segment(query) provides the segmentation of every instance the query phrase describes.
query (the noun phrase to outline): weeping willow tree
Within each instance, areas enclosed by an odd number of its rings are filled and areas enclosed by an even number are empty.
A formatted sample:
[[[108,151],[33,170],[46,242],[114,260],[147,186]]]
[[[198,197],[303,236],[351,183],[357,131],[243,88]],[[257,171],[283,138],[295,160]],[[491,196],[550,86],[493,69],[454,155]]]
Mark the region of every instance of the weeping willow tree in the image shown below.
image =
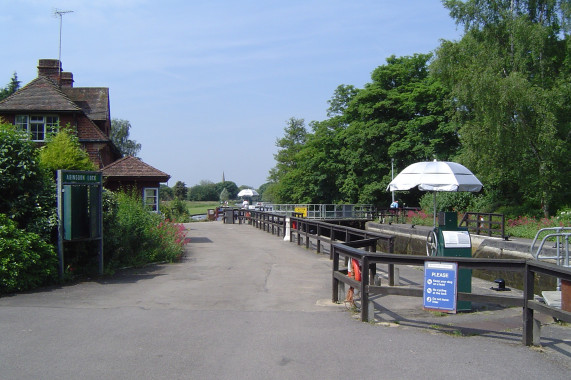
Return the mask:
[[[475,0],[463,1],[452,0],[443,2],[457,23],[464,26],[465,35],[458,42],[442,41],[431,69],[450,90],[450,102],[455,122],[459,124],[459,133],[462,144],[462,161],[479,174],[486,187],[493,190],[506,202],[523,202],[532,207],[540,208],[545,215],[569,201],[571,136],[571,65],[570,4],[568,0]]]

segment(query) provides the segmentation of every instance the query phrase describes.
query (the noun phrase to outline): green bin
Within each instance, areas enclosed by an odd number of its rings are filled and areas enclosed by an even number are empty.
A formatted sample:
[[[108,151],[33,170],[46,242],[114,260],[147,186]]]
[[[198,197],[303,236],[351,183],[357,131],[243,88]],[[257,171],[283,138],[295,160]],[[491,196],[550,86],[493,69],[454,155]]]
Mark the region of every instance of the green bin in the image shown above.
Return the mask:
[[[458,220],[456,212],[440,212],[438,215],[437,251],[435,256],[450,257],[472,257],[471,239],[468,229],[464,227],[458,227]],[[465,269],[461,268],[458,272],[457,287],[457,292],[471,293],[472,269]],[[470,301],[457,301],[457,311],[470,311],[472,306]]]

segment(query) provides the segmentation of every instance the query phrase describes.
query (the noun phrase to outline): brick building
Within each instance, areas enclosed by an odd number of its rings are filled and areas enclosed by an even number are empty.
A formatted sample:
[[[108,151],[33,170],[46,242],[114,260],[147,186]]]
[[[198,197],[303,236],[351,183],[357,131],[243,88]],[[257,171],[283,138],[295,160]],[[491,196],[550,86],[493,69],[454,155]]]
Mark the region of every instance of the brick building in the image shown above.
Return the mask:
[[[123,158],[109,137],[111,128],[109,88],[103,87],[74,87],[73,73],[62,71],[60,61],[55,59],[40,59],[38,65],[38,77],[5,99],[0,102],[0,118],[5,122],[11,123],[28,132],[29,137],[39,145],[43,144],[47,135],[62,126],[69,125],[76,129],[79,142],[97,168],[102,171],[106,187],[113,191],[122,188],[139,188],[146,203],[158,205],[158,189],[161,182],[167,182],[170,176],[162,171],[158,170],[136,158],[130,157]]]

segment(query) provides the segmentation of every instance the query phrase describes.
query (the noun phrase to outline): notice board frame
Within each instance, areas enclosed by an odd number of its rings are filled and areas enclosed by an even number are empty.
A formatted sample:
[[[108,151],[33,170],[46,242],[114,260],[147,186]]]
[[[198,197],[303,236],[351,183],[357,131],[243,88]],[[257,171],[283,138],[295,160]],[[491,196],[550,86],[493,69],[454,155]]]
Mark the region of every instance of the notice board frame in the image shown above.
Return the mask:
[[[58,230],[58,256],[59,262],[58,271],[61,279],[64,274],[64,243],[70,242],[87,241],[94,241],[98,242],[98,266],[99,274],[103,274],[104,265],[103,260],[103,217],[102,196],[103,188],[101,172],[93,171],[61,170],[57,170],[57,208]],[[88,204],[81,205],[89,208],[83,213],[80,212],[76,219],[72,218],[74,205],[72,197],[72,192],[77,191],[79,195],[83,192],[81,187],[85,187],[86,197]],[[87,227],[82,232],[88,235],[80,236],[75,236],[68,230],[66,233],[66,225],[71,228],[73,223],[82,223]]]

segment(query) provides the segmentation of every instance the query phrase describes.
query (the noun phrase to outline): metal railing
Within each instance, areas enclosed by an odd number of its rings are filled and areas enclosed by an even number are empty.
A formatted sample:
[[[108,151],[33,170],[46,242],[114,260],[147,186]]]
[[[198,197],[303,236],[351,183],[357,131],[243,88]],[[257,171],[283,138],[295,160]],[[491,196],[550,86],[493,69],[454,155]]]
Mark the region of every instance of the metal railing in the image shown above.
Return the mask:
[[[360,218],[372,220],[376,214],[376,210],[374,206],[369,204],[271,204],[271,212],[290,216],[294,213],[299,213],[309,219],[351,219]]]
[[[251,211],[244,211],[243,214],[244,221],[261,230],[272,233],[272,235],[276,234],[279,236],[284,237],[286,233],[286,221],[287,217],[284,215],[279,215],[262,211],[249,210]]]
[[[361,298],[361,320],[365,322],[369,320],[369,297],[374,294],[385,295],[397,295],[419,297],[423,297],[423,286],[401,286],[397,287],[372,285],[377,264],[424,266],[425,261],[452,262],[458,263],[459,268],[487,270],[503,270],[520,272],[524,277],[524,289],[522,297],[515,297],[458,292],[458,300],[493,303],[513,307],[523,307],[522,318],[523,329],[522,343],[526,345],[533,345],[534,311],[542,312],[566,322],[571,322],[571,312],[548,306],[534,299],[534,286],[535,276],[539,274],[561,278],[567,281],[571,281],[571,269],[559,267],[551,264],[529,260],[493,259],[485,259],[461,257],[438,257],[399,255],[384,253],[371,253],[341,244],[333,244],[333,265],[332,302],[339,302],[339,283],[342,282],[360,290]],[[346,270],[340,270],[339,260],[340,256],[349,257],[358,261],[362,269],[360,283],[349,277]]]
[[[399,223],[403,224],[407,222],[407,218],[409,215],[409,213],[417,213],[422,209],[419,207],[401,207],[393,209],[381,209],[377,212],[379,223],[386,224]]]
[[[543,228],[538,231],[530,247],[530,252],[536,260],[550,260],[555,262],[555,264],[570,267],[569,246],[570,248],[569,241],[571,234],[571,227],[554,227],[550,228]],[[545,244],[548,243],[554,243],[554,249],[544,250]],[[537,249],[534,254],[535,245],[541,235],[544,235]]]
[[[510,307],[522,307],[522,343],[529,346],[533,344],[534,328],[539,328],[534,322],[534,312],[537,311],[551,316],[565,322],[571,323],[571,312],[552,307],[534,299],[534,286],[537,275],[555,277],[571,283],[571,268],[534,260],[512,259],[486,259],[466,257],[419,256],[394,254],[394,236],[297,217],[291,217],[288,224],[286,216],[258,211],[239,210],[237,217],[257,228],[284,236],[290,228],[290,241],[296,241],[299,246],[303,240],[307,248],[313,248],[310,239],[318,241],[315,247],[319,253],[324,242],[329,244],[332,267],[332,302],[339,302],[339,282],[360,290],[361,321],[369,321],[370,295],[395,295],[423,297],[423,286],[394,286],[394,265],[424,266],[426,261],[447,262],[456,262],[460,268],[496,271],[501,270],[517,272],[524,278],[524,288],[522,296],[506,296],[457,292],[457,299],[461,301],[492,303]],[[389,271],[389,282],[387,286],[374,285],[377,264],[387,264]],[[361,268],[361,282],[347,275],[347,263],[350,258],[357,260]],[[345,261],[344,269],[340,269],[339,261],[342,256]],[[376,252],[379,247],[385,252]]]
[[[321,251],[322,243],[328,243],[330,246],[337,241],[348,243],[355,241],[374,238],[378,240],[380,245],[388,252],[394,252],[394,241],[395,237],[391,235],[344,226],[317,220],[309,220],[304,218],[294,217],[290,217],[290,241],[296,241],[299,246],[304,240],[306,248],[310,248],[310,238],[316,240],[316,249],[319,254]]]
[[[467,212],[463,217],[459,224],[459,227],[465,225],[471,233],[478,235],[498,236],[504,239],[506,238],[505,229],[505,218],[503,214],[485,213],[481,213]]]

